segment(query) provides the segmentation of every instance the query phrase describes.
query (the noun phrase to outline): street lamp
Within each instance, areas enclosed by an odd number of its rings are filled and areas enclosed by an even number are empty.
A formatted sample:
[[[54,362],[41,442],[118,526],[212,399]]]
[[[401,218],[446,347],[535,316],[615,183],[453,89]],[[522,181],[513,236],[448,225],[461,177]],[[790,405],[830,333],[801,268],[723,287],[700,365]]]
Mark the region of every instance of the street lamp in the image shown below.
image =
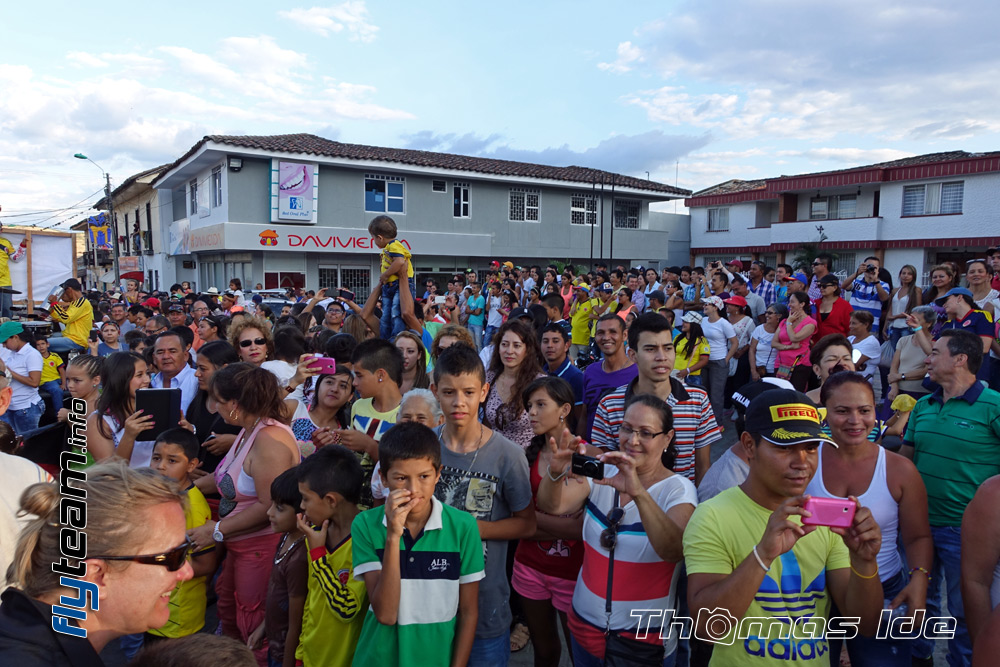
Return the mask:
[[[116,222],[114,217],[112,191],[110,181],[110,175],[97,163],[84,154],[80,153],[75,153],[74,158],[89,161],[100,169],[105,178],[105,191],[108,207],[109,222],[114,231],[113,233],[114,237],[112,246],[113,254],[113,261],[115,277],[115,286],[119,285],[120,281],[120,277],[118,251],[118,231]],[[96,279],[97,269],[96,238],[94,239],[95,267],[95,277]]]

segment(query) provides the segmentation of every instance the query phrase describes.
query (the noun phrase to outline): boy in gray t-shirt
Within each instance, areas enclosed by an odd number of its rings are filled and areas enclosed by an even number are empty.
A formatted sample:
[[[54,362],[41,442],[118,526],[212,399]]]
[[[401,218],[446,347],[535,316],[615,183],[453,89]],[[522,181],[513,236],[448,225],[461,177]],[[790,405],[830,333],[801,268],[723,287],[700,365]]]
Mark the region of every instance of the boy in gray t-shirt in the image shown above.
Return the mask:
[[[485,371],[476,351],[465,345],[453,345],[442,353],[435,367],[432,389],[440,402],[446,423],[436,430],[442,445],[441,475],[434,494],[441,502],[470,513],[476,518],[483,544],[485,563],[485,577],[479,584],[479,611],[475,637],[469,665],[510,652],[508,634],[512,618],[509,607],[509,586],[505,575],[507,541],[529,537],[535,533],[535,516],[526,457],[519,446],[483,425],[478,419],[479,404],[485,400],[489,388],[485,381]]]

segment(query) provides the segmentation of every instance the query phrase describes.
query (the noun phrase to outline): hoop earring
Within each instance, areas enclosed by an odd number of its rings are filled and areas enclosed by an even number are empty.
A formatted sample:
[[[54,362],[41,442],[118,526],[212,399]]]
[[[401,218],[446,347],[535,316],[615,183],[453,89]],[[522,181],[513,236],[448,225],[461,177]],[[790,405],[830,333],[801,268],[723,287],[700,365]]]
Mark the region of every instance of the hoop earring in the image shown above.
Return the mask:
[[[229,413],[229,417],[230,419],[235,421],[237,417],[236,410],[234,407]]]

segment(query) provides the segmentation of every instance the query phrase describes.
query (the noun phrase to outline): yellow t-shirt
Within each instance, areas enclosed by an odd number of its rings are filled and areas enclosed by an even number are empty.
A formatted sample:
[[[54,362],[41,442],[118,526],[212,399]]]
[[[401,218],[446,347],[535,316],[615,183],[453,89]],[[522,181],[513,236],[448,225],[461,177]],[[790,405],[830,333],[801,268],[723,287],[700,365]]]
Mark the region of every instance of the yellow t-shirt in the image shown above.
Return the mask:
[[[703,337],[697,340],[690,350],[687,349],[687,341],[678,346],[678,341],[682,338],[683,334],[676,337],[674,341],[675,358],[674,369],[676,371],[684,370],[698,363],[703,355],[707,356],[710,350],[708,340]],[[698,376],[701,372],[701,368],[690,373],[691,376]]]
[[[180,583],[171,594],[169,602],[170,616],[166,625],[159,629],[149,630],[150,634],[171,638],[179,638],[193,634],[201,630],[204,625],[207,592],[206,577],[202,575]],[[201,491],[193,485],[187,489],[187,500],[185,507],[186,530],[190,530],[203,525],[211,519],[211,511]],[[209,546],[195,553],[202,554],[213,550],[215,546]]]
[[[308,569],[308,590],[304,610],[301,631],[295,657],[303,662],[304,667],[350,667],[369,604],[365,583],[352,577],[353,563],[352,539],[348,537],[332,553],[328,553],[325,546],[310,549]]]
[[[71,303],[61,301],[52,306],[50,313],[52,319],[66,325],[63,335],[82,347],[87,348],[89,333],[93,327],[94,315],[92,305],[82,297]]]
[[[382,249],[380,256],[380,269],[383,273],[388,269],[396,257],[403,257],[406,261],[408,278],[412,278],[414,274],[411,258],[411,253],[400,241],[394,240]],[[388,278],[387,282],[392,282],[399,279],[397,275],[393,275]]]
[[[797,541],[792,549],[774,561],[743,618],[775,618],[770,629],[767,621],[747,622],[730,630],[714,647],[710,666],[773,666],[795,664],[816,667],[826,667],[830,664],[829,645],[825,637],[825,624],[797,620],[813,617],[828,619],[832,602],[827,585],[827,571],[849,568],[849,553],[841,537],[824,527],[820,527]],[[697,507],[684,531],[683,550],[688,574],[730,574],[750,554],[763,535],[771,511],[755,503],[738,487],[732,487]],[[788,638],[789,623],[778,618],[791,619],[795,622],[792,639]],[[791,516],[791,520],[800,525],[800,516]],[[747,639],[736,638],[737,629]]]
[[[9,262],[11,257],[15,252],[14,248],[10,241],[4,237],[0,237],[0,286],[12,286],[12,281],[9,269]]]
[[[588,345],[591,335],[591,326],[590,315],[594,306],[594,299],[589,299],[586,301],[576,303],[575,310],[571,315],[571,342],[575,345]]]
[[[43,358],[43,367],[40,379],[40,383],[44,383],[50,381],[60,381],[61,379],[58,369],[64,362],[57,354],[50,352],[48,356]]]

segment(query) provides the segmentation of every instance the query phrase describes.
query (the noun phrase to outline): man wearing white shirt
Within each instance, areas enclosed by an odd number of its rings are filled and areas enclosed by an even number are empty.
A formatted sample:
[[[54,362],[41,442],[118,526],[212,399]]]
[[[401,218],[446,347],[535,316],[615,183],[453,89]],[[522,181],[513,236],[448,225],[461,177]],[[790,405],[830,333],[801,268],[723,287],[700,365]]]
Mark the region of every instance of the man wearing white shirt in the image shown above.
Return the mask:
[[[189,358],[188,346],[178,333],[167,331],[157,337],[154,347],[154,359],[159,372],[153,375],[150,382],[150,388],[181,388],[181,411],[186,412],[198,389],[198,381],[195,375],[195,370],[187,363]]]
[[[12,379],[10,386],[12,391],[9,409],[0,418],[11,426],[19,436],[36,428],[44,411],[44,403],[38,391],[44,362],[39,352],[27,342],[31,337],[31,333],[25,333],[22,325],[18,322],[8,321],[0,325],[0,341],[3,345],[0,368],[0,372],[8,371]]]

